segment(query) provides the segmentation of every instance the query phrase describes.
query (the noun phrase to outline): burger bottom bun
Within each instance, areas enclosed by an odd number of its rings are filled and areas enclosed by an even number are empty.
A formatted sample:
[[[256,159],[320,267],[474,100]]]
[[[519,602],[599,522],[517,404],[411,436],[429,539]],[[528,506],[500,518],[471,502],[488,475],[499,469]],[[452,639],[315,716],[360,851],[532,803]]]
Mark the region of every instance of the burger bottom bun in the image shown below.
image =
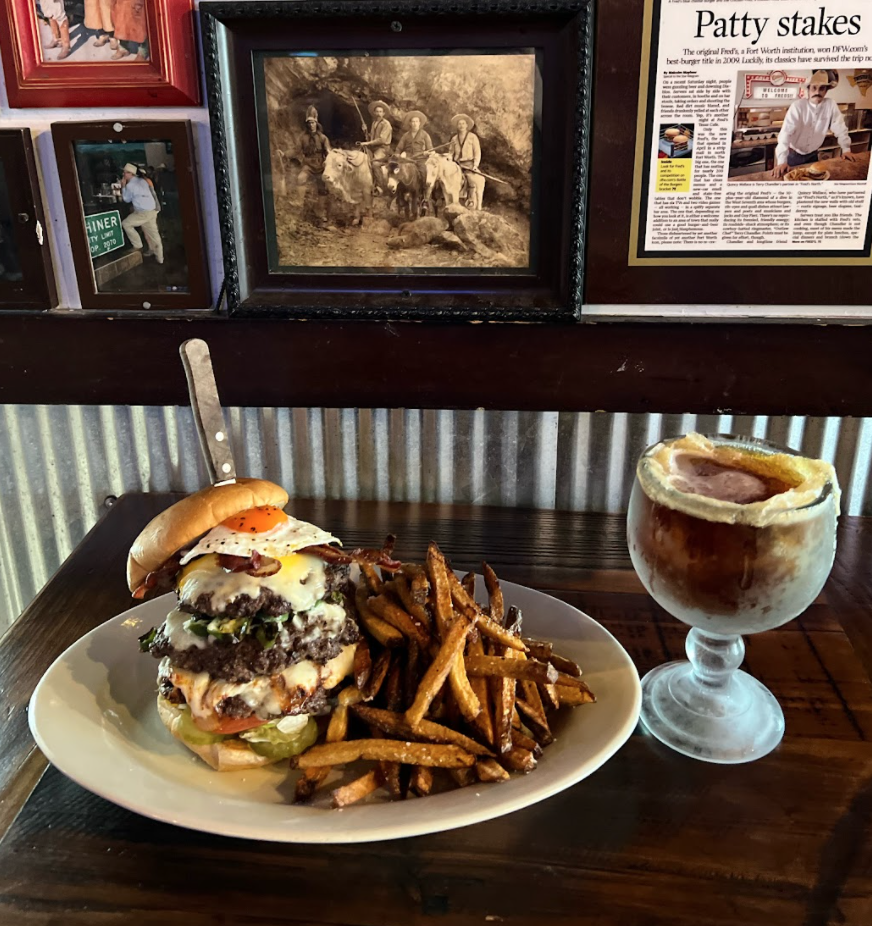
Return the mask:
[[[180,716],[162,696],[158,695],[157,700],[158,713],[162,722],[172,735],[217,771],[229,771],[251,769],[268,765],[278,761],[258,754],[244,741],[235,736],[216,743],[203,745],[192,744],[180,736],[178,730],[180,722]]]

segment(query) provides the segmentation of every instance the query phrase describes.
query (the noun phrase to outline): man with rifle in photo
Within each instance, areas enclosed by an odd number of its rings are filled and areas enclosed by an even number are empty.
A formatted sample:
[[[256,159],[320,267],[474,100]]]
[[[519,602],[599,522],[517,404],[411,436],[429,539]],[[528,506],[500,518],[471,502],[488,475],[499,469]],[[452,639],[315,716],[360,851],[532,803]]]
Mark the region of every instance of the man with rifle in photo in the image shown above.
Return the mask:
[[[378,194],[386,188],[387,175],[386,170],[390,154],[393,132],[392,126],[386,117],[389,108],[387,104],[380,99],[369,104],[368,108],[373,121],[369,131],[355,102],[358,113],[361,117],[361,127],[368,140],[359,143],[360,147],[370,155],[375,191]]]

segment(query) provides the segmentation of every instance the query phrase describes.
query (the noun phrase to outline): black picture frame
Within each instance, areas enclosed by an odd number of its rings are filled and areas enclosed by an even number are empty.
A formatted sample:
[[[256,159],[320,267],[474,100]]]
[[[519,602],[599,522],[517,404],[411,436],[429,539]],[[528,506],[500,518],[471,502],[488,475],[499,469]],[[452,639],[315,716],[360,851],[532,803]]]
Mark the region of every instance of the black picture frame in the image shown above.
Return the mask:
[[[48,310],[57,306],[58,301],[32,137],[29,128],[0,129],[0,182],[3,186],[0,190],[0,262],[0,311],[33,310]]]
[[[211,310],[210,285],[200,205],[192,127],[190,120],[124,121],[52,123],[52,132],[82,309],[110,311],[125,310],[138,312],[173,311],[191,312]],[[85,207],[82,196],[75,146],[82,144],[99,146],[148,144],[155,141],[165,142],[173,157],[173,201],[177,203],[179,215],[175,236],[176,251],[185,267],[184,286],[179,288],[149,286],[157,277],[153,274],[145,274],[141,289],[120,291],[100,287],[90,250]],[[118,231],[122,247],[129,244],[126,233]],[[151,244],[146,235],[141,235],[145,252]]]
[[[391,319],[426,321],[574,321],[580,318],[583,294],[593,29],[593,0],[489,0],[412,0],[401,4],[388,0],[348,0],[250,3],[202,1],[200,11],[224,263],[227,307],[230,314],[296,318]],[[541,186],[538,213],[532,215],[540,256],[532,272],[511,276],[482,274],[338,271],[295,273],[269,272],[259,154],[253,61],[254,52],[337,49],[426,50],[534,48],[542,63]]]

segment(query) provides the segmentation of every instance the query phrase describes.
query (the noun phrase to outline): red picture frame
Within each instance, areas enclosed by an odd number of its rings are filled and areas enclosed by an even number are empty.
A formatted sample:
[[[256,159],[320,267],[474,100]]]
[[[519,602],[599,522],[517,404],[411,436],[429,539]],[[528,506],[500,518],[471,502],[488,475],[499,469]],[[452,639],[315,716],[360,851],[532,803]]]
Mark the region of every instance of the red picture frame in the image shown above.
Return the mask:
[[[193,0],[145,0],[149,59],[112,62],[48,62],[44,60],[35,0],[0,0],[6,24],[0,30],[0,46],[10,107],[168,106],[192,106],[200,104],[200,83],[194,27]]]

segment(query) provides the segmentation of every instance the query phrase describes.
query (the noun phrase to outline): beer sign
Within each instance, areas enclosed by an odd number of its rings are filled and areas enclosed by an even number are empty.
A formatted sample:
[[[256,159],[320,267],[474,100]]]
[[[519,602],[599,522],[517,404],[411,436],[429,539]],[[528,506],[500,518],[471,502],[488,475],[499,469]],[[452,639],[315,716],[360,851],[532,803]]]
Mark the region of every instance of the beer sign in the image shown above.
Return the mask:
[[[124,238],[121,223],[120,213],[117,209],[111,211],[85,216],[85,221],[90,255],[92,259],[111,252],[124,246]]]

